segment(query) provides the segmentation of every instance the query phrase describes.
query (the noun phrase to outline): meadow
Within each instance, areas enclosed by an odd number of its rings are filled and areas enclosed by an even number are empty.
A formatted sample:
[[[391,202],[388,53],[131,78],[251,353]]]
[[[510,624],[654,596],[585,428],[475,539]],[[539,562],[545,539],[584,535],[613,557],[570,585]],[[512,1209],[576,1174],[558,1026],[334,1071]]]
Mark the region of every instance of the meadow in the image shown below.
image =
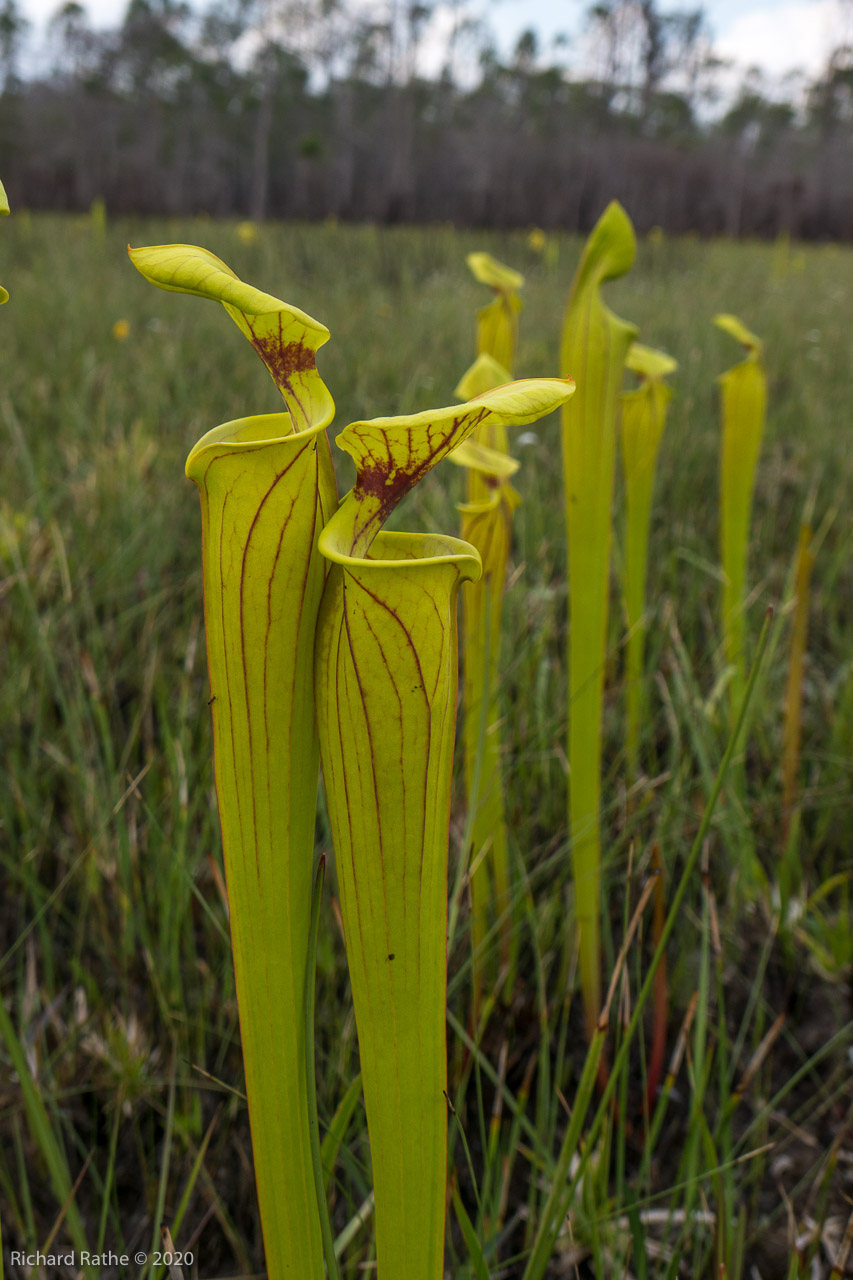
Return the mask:
[[[475,313],[489,299],[464,266],[467,252],[485,249],[525,274],[516,377],[558,375],[560,327],[581,241],[556,237],[543,255],[525,235],[324,225],[264,226],[248,244],[232,222],[110,221],[103,238],[87,219],[17,215],[0,226],[0,278],[12,297],[0,313],[0,649],[0,860],[0,1222],[7,1275],[11,1249],[150,1251],[166,1225],[200,1277],[263,1274],[213,777],[202,605],[198,497],[182,471],[191,444],[216,423],[281,407],[254,354],[213,307],[149,289],[128,263],[125,244],[202,243],[247,280],[317,316],[333,334],[318,363],[337,404],[335,424],[447,404],[474,354]],[[753,654],[769,607],[774,611],[750,707],[741,796],[724,789],[667,948],[666,984],[617,1080],[618,1107],[590,1112],[572,1169],[579,1182],[548,1276],[814,1277],[844,1274],[853,1173],[851,831],[853,820],[853,454],[850,448],[853,250],[833,247],[681,239],[642,241],[633,271],[605,288],[607,304],[678,361],[652,510],[641,782],[625,777],[624,627],[620,596],[623,479],[618,469],[604,728],[603,895],[605,986],[653,861],[659,858],[664,903],[684,865],[727,744],[726,671],[720,622],[719,409],[715,380],[737,357],[711,317],[732,311],[764,340],[770,400],[755,493],[748,566],[747,636]],[[456,874],[467,821],[458,758],[450,843],[456,929],[448,967],[450,1150],[463,1213],[448,1211],[447,1272],[457,1280],[523,1276],[583,1068],[586,1043],[577,979],[566,799],[566,541],[557,417],[516,434],[518,507],[506,599],[501,684],[506,805],[516,891],[511,916],[520,956],[514,988],[472,1039],[467,886]],[[317,1105],[334,1167],[328,1192],[344,1278],[372,1273],[371,1172],[362,1105],[341,1106],[358,1071],[358,1050],[331,869],[319,931],[317,988]],[[797,820],[788,834],[782,812],[783,725],[800,527],[814,529]],[[442,463],[393,518],[403,528],[457,532],[464,477]],[[628,947],[611,1018],[611,1062],[654,948],[651,911]],[[651,1119],[643,1106],[654,1029],[663,1025],[674,1072]],[[745,886],[739,832],[749,827],[767,882]],[[332,852],[323,795],[315,824],[317,851]],[[469,1219],[483,1255],[465,1238]],[[353,482],[342,463],[339,492]]]

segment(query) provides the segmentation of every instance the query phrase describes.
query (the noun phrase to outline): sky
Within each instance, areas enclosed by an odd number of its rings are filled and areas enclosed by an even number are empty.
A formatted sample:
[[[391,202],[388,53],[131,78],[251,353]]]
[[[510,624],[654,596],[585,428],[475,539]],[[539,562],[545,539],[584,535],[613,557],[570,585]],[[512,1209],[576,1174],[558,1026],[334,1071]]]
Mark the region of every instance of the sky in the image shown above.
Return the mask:
[[[705,0],[704,7],[717,52],[741,69],[757,66],[771,79],[778,80],[797,69],[813,75],[825,65],[828,52],[839,44],[839,31],[846,27],[848,40],[853,37],[842,0]],[[489,11],[490,21],[502,46],[511,42],[526,25],[535,28],[544,46],[559,32],[571,34],[580,30],[586,5],[573,5],[565,0],[498,0]],[[663,11],[698,8],[698,0],[662,0]]]
[[[705,10],[717,53],[732,63],[730,81],[733,88],[750,66],[758,67],[772,84],[780,84],[789,73],[799,70],[813,77],[825,65],[828,52],[845,40],[853,42],[853,4],[848,0],[705,0]],[[583,49],[584,15],[591,0],[478,0],[461,0],[467,11],[482,14],[495,37],[499,53],[508,56],[523,29],[532,27],[538,35],[540,48],[546,58],[557,34],[569,37],[560,60],[573,64],[572,49]],[[95,27],[119,25],[127,0],[83,0],[90,21]],[[37,41],[47,20],[58,9],[60,0],[19,0],[20,6],[33,25],[33,35]],[[695,8],[699,0],[661,0],[663,10]],[[459,0],[444,0],[439,5],[436,21],[441,24],[442,13],[449,22]]]

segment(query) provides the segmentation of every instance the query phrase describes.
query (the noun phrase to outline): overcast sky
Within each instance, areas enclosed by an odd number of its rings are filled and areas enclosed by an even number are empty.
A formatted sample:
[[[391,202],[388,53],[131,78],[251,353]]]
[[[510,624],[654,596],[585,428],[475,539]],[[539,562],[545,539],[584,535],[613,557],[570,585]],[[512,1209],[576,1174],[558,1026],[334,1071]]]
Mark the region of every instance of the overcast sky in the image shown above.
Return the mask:
[[[704,7],[718,53],[744,68],[754,65],[772,77],[779,78],[797,69],[814,74],[825,64],[827,53],[840,43],[839,34],[845,23],[841,0],[706,0]],[[535,27],[544,43],[561,30],[570,35],[580,29],[587,4],[573,4],[564,0],[496,0],[489,10],[490,21],[502,45],[509,44],[525,26]],[[696,8],[699,0],[662,0],[663,10]],[[848,30],[846,38],[853,39],[853,32]]]
[[[757,66],[770,78],[777,81],[793,70],[801,70],[812,76],[821,69],[830,50],[845,41],[853,41],[851,0],[706,0],[705,9],[718,53],[736,64],[735,78],[749,66]],[[572,64],[571,47],[582,48],[583,17],[590,0],[485,0],[463,0],[468,11],[482,13],[496,38],[501,53],[508,54],[522,30],[531,26],[538,34],[542,51],[546,55],[555,36],[563,33],[569,38],[568,59],[564,48],[561,56]],[[93,26],[117,26],[126,8],[126,0],[82,0]],[[59,0],[20,0],[22,10],[33,24],[35,37],[59,6]],[[694,8],[698,0],[661,0],[664,10]],[[450,4],[442,5],[450,19]]]

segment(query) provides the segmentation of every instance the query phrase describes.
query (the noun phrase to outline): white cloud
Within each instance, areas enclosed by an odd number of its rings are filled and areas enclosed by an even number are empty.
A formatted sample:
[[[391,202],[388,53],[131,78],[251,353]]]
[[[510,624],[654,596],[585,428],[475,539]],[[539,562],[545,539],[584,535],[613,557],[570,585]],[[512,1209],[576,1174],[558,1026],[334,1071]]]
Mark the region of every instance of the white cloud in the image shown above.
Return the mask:
[[[117,25],[122,19],[126,6],[126,0],[82,0],[89,23],[95,27],[107,27]],[[48,22],[58,11],[63,6],[64,0],[25,0],[21,7],[26,16],[35,26],[40,27]]]
[[[770,79],[780,78],[798,68],[813,76],[823,68],[830,50],[845,42],[853,42],[853,20],[844,18],[844,0],[753,0],[705,0],[705,12],[713,34],[714,49],[721,56],[734,62],[740,71],[755,65]],[[564,0],[499,0],[491,5],[488,16],[503,52],[509,53],[524,26],[537,28],[543,49],[558,31],[569,29],[570,43],[562,58],[572,64],[579,75],[585,72],[583,16],[590,2],[584,0],[568,9]],[[659,0],[664,11],[693,7],[687,0]]]
[[[741,67],[757,66],[770,77],[781,77],[798,68],[813,76],[824,67],[829,53],[839,42],[841,23],[840,4],[833,0],[787,0],[782,4],[742,12],[718,33],[714,48],[722,57],[730,59]]]

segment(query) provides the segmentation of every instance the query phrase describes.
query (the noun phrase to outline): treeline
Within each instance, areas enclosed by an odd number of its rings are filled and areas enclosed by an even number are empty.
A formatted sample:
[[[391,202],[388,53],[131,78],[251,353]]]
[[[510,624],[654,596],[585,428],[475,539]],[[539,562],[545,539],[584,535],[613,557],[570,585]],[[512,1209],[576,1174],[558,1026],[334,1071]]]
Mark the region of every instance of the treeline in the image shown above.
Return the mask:
[[[853,239],[853,49],[838,48],[817,80],[798,84],[789,103],[769,94],[757,74],[748,76],[726,110],[713,112],[722,73],[700,11],[661,14],[654,0],[606,0],[588,13],[588,76],[569,75],[556,48],[544,58],[531,31],[522,36],[510,61],[498,59],[483,28],[446,4],[439,70],[424,75],[425,52],[436,62],[436,10],[417,0],[361,15],[332,0],[223,0],[201,15],[175,0],[132,0],[120,29],[95,32],[77,0],[64,4],[49,26],[47,73],[24,77],[20,68],[26,29],[12,0],[0,0],[0,170],[13,202],[33,208],[83,211],[99,196],[113,212],[353,219],[587,230],[609,198],[620,198],[642,231],[658,224],[668,232]]]

